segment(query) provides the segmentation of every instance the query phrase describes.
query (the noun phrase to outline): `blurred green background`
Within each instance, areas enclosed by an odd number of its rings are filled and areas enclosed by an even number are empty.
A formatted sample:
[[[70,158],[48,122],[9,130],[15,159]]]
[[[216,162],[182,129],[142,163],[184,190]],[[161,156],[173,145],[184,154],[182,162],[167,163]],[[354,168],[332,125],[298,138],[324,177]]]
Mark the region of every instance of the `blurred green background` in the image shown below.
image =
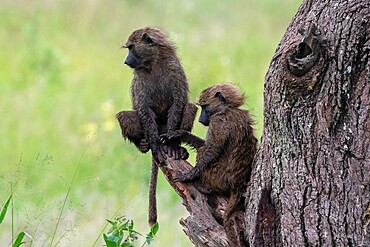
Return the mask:
[[[105,219],[118,215],[125,215],[135,221],[137,230],[147,234],[147,205],[150,164],[150,155],[142,155],[131,145],[122,141],[115,115],[119,110],[132,108],[129,90],[133,72],[123,62],[127,51],[119,48],[133,30],[146,26],[154,26],[164,28],[178,48],[178,53],[189,80],[191,101],[195,101],[202,89],[219,82],[233,82],[239,85],[248,97],[246,106],[251,110],[256,119],[256,132],[259,137],[262,131],[263,99],[263,81],[271,58],[287,26],[300,4],[300,0],[247,0],[213,1],[209,0],[171,1],[138,0],[104,1],[78,1],[66,0],[12,1],[0,1],[0,153],[0,205],[14,190],[13,223],[10,211],[0,226],[0,247],[10,244],[12,225],[14,232],[25,231],[33,237],[34,242],[26,246],[50,246],[53,233],[60,217],[60,222],[53,241],[53,246],[95,246],[102,246],[101,232],[106,224]],[[160,230],[155,241],[151,246],[192,246],[178,222],[179,218],[188,216],[179,198],[160,174],[158,189],[158,206]],[[194,132],[204,138],[206,129],[196,122]],[[64,199],[70,189],[64,210],[59,218]],[[194,163],[194,153],[189,160]]]

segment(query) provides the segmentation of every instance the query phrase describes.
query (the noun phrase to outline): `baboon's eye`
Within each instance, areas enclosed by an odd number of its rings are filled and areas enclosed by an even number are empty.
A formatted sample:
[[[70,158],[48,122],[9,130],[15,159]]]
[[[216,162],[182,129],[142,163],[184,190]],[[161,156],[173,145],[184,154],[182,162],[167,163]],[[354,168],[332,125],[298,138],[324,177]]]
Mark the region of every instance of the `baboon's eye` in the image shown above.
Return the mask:
[[[201,106],[202,110],[203,110],[208,113],[209,111],[209,105],[203,105]]]
[[[219,99],[220,102],[225,103],[226,103],[226,99],[225,98],[222,94],[221,92],[217,92],[215,95],[215,97]]]
[[[142,36],[143,41],[148,44],[150,45],[154,45],[152,44],[154,43],[150,36],[146,33],[143,33]]]

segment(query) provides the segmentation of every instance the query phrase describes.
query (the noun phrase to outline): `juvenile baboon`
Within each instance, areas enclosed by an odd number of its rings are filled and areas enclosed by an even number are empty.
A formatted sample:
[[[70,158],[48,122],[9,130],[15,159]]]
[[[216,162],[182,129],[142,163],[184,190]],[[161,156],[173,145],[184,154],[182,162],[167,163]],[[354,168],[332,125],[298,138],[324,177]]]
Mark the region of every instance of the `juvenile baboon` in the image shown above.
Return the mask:
[[[160,142],[159,134],[170,133],[179,129],[191,131],[197,109],[195,105],[188,102],[188,84],[184,71],[176,54],[176,49],[168,40],[165,34],[160,29],[147,27],[135,31],[129,36],[128,40],[123,47],[128,49],[128,54],[124,62],[133,69],[134,73],[131,88],[133,111],[123,111],[118,113],[117,116],[122,132],[123,137],[134,143],[141,152],[146,153],[150,149],[153,156],[149,196],[149,224],[152,225],[157,222],[156,203],[156,197],[155,193],[157,180],[158,169],[158,165],[164,161],[166,154],[176,159],[186,159],[188,154],[184,148],[180,148],[180,142],[176,140],[165,145]]]
[[[241,199],[250,176],[251,164],[257,149],[257,140],[253,133],[252,126],[253,122],[248,110],[244,110],[239,108],[244,102],[244,95],[234,86],[230,84],[219,84],[204,90],[200,95],[199,104],[202,109],[199,120],[204,126],[209,126],[206,138],[205,140],[193,135],[186,131],[180,130],[170,134],[166,134],[162,136],[165,140],[177,139],[193,147],[197,150],[196,164],[190,172],[186,173],[178,173],[174,179],[175,182],[186,182],[193,181],[196,185],[198,189],[204,193],[213,194],[221,194],[229,197],[228,203],[222,218],[224,227],[228,237],[233,246],[244,246],[243,236],[235,232],[232,216],[236,211],[240,210],[244,211],[244,205]]]

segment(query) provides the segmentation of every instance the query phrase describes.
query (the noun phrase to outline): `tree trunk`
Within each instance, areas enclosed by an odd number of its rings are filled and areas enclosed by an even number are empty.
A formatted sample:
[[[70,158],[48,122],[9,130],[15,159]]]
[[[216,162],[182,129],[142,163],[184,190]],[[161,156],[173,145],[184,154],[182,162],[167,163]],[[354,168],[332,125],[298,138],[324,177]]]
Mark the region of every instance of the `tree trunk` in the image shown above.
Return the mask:
[[[369,60],[370,44],[370,0],[337,1],[329,0],[304,0],[276,51],[265,79],[264,112],[264,130],[260,148],[255,160],[247,198],[245,218],[247,237],[251,246],[370,246],[370,64]]]

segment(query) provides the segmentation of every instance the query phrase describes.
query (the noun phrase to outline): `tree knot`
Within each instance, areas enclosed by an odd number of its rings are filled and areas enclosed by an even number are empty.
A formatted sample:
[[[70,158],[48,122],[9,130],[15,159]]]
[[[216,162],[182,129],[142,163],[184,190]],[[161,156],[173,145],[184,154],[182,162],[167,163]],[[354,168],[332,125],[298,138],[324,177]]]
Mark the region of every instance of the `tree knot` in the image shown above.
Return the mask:
[[[286,46],[287,47],[282,55],[282,60],[284,63],[283,72],[281,76],[283,83],[286,87],[286,94],[289,96],[293,96],[292,99],[295,99],[298,94],[304,95],[311,94],[320,82],[327,68],[327,61],[325,49],[325,41],[322,36],[321,32],[314,23],[310,22],[304,27],[298,30],[298,35],[294,35]]]
[[[298,32],[303,36],[301,41],[288,59],[288,68],[291,73],[297,76],[303,76],[316,64],[320,57],[321,49],[321,44],[320,35],[321,33],[314,23],[311,23],[306,33],[303,28],[299,29]]]

